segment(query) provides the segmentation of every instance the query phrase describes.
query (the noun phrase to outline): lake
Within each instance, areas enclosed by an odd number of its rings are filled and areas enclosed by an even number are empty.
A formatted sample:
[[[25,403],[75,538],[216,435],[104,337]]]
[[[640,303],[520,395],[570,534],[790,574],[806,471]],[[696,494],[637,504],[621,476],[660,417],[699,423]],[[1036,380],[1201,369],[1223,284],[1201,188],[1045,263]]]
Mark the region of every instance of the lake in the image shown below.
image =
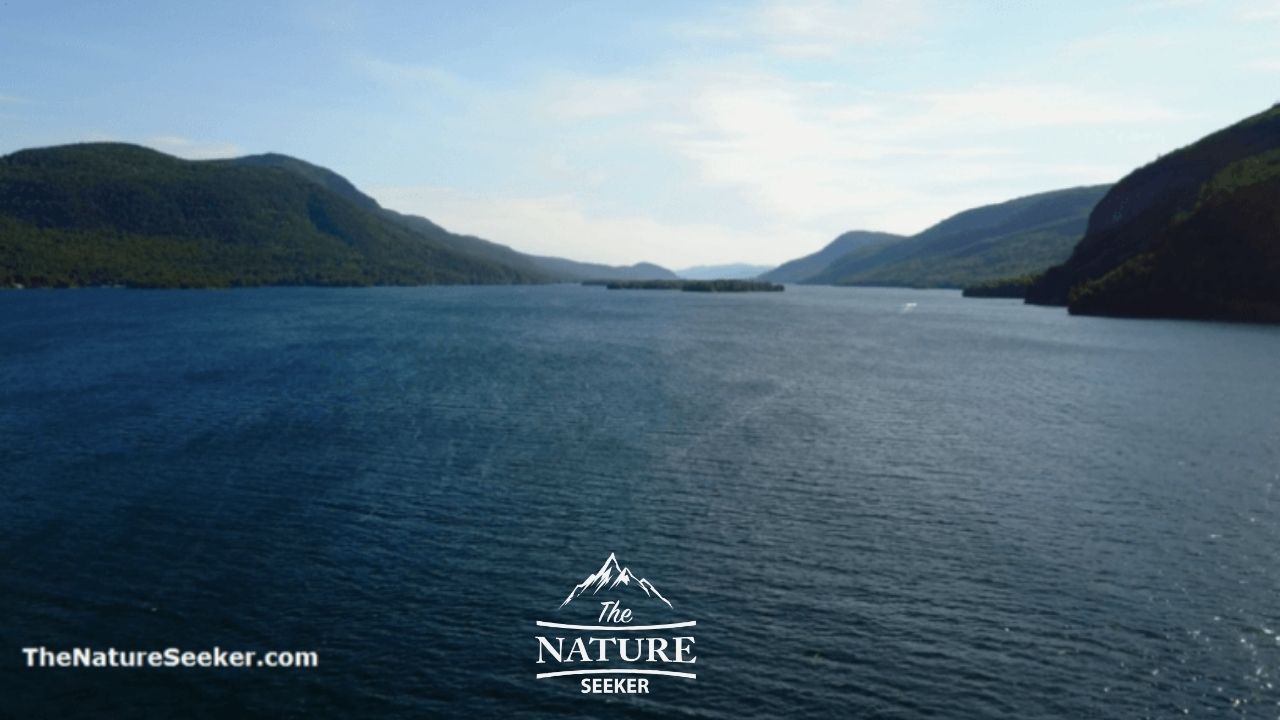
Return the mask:
[[[785,293],[709,294],[547,286],[203,291],[86,290],[0,294],[0,715],[202,717],[741,717],[1008,718],[1275,717],[1280,711],[1280,371],[1280,327],[1086,318],[1006,300],[963,300],[957,292],[789,287]],[[537,679],[535,629],[610,553],[657,586],[681,616],[697,620],[697,680],[655,676],[649,695],[583,695],[574,679]],[[317,669],[27,669],[22,647],[313,649]]]

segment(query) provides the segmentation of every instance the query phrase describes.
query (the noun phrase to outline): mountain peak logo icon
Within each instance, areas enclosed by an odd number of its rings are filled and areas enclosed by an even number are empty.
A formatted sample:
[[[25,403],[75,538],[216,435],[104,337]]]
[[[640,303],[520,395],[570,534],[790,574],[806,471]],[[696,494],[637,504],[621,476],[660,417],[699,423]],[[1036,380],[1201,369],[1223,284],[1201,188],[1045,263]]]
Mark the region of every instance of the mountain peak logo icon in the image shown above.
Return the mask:
[[[586,594],[595,595],[601,591],[612,591],[622,589],[638,589],[648,597],[658,599],[670,609],[673,605],[645,578],[638,577],[628,568],[620,565],[614,553],[610,554],[600,569],[588,576],[572,590],[560,606],[561,609],[577,598]]]
[[[600,568],[576,585],[560,605],[560,609],[585,596],[591,596],[578,605],[591,606],[598,603],[600,609],[591,611],[593,624],[577,624],[580,606],[563,615],[560,621],[537,620],[538,634],[534,636],[538,646],[536,680],[577,676],[583,694],[648,694],[651,677],[662,676],[696,680],[695,620],[674,620],[667,617],[649,617],[656,609],[655,599],[673,610],[672,605],[650,582],[619,563],[615,554],[611,553]],[[633,601],[649,607],[623,607]]]

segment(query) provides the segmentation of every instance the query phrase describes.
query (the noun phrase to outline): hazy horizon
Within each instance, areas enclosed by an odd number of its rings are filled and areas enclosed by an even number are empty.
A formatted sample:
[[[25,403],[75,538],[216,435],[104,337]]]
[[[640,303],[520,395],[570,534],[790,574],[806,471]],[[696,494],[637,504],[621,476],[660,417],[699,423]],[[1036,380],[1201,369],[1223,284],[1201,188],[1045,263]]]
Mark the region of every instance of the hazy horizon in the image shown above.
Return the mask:
[[[0,155],[28,147],[101,140],[137,143],[190,159],[281,152],[334,169],[388,207],[529,252],[617,264],[649,261],[673,268],[736,263],[774,265],[818,249],[844,231],[859,229],[912,234],[962,209],[1058,188],[1114,182],[1137,166],[1274,103],[1280,61],[1273,39],[1280,26],[1280,2],[1171,0],[1042,7],[954,5],[920,2],[759,2],[736,7],[705,3],[601,4],[547,9],[509,2],[447,7],[342,3],[229,4],[176,11],[162,3],[61,9],[20,1],[0,10]]]

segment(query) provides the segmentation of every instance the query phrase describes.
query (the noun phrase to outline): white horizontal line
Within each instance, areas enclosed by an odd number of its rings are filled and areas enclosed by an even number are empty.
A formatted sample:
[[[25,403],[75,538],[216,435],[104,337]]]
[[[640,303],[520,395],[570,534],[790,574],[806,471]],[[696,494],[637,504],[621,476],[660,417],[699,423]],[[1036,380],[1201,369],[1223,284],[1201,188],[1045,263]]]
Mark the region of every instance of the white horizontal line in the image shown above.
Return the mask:
[[[584,675],[626,674],[631,675],[655,675],[672,676],[692,679],[696,679],[696,673],[646,669],[583,669],[542,673],[535,675],[537,679],[565,676]]]
[[[695,626],[697,621],[689,621],[667,624],[636,626],[627,626],[621,625],[615,626],[581,625],[566,624],[543,621],[536,621],[537,626],[553,628],[580,630],[638,631],[670,629]]]

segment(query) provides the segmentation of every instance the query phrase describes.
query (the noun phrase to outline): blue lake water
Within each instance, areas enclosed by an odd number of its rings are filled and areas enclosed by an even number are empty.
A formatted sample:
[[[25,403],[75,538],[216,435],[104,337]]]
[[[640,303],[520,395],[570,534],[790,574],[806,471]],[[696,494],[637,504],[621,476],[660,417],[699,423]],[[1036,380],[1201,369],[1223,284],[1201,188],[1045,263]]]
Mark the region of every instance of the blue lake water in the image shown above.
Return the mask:
[[[1280,716],[1280,327],[1086,318],[1009,301],[962,300],[956,292],[791,287],[783,294],[697,294],[557,286],[501,288],[303,289],[150,292],[109,290],[0,293],[0,717],[736,717],[1017,718],[1266,717]],[[534,626],[611,553],[656,584],[683,616],[697,619],[697,680],[657,677],[648,696],[583,696],[574,681],[536,680]],[[313,670],[64,670],[24,668],[21,647],[315,649],[322,664]]]

